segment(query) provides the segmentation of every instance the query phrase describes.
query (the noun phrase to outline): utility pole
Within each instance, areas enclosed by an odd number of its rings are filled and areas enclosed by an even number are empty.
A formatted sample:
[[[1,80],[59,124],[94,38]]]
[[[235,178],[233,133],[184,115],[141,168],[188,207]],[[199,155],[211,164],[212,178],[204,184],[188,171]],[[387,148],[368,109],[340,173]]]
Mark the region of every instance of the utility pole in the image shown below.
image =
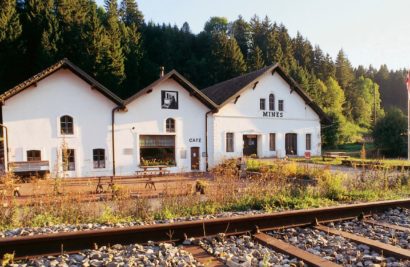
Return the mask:
[[[408,129],[407,133],[408,137],[408,160],[410,160],[410,69],[407,75],[406,82],[406,83],[408,98]]]
[[[376,124],[377,117],[376,102],[376,84],[373,85],[374,93],[374,127]]]

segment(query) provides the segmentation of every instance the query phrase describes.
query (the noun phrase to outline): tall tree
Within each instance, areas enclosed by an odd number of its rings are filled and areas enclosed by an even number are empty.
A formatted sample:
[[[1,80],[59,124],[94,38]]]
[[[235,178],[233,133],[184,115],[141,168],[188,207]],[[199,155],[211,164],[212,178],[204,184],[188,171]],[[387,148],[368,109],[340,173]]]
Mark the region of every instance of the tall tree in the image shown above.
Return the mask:
[[[0,73],[0,88],[6,88],[13,85],[12,83],[6,81],[15,80],[21,80],[20,72],[14,71],[18,68],[18,63],[21,63],[22,58],[19,52],[22,48],[20,40],[22,32],[22,26],[20,22],[19,14],[17,13],[16,2],[15,0],[0,0]]]
[[[58,22],[55,13],[55,6],[53,0],[28,0],[24,2],[22,18],[23,24],[23,33],[22,37],[26,45],[25,57],[27,58],[27,62],[31,62],[25,66],[29,71],[30,75],[41,70],[47,66],[53,64],[58,58],[58,44],[60,37],[60,33]]]
[[[122,20],[125,25],[129,26],[134,25],[138,28],[142,27],[144,23],[144,17],[141,11],[139,10],[138,5],[135,0],[123,0],[121,1],[120,10],[120,15]]]
[[[256,47],[251,49],[250,52],[248,67],[248,70],[251,71],[257,70],[263,68],[265,65],[263,58],[263,54],[261,49],[257,46]]]
[[[249,23],[244,20],[242,16],[239,16],[238,19],[233,22],[230,28],[230,29],[229,33],[234,36],[238,44],[245,59],[248,59],[248,55],[250,51],[251,34],[250,30],[251,31]]]
[[[110,88],[117,91],[125,76],[124,56],[123,49],[121,42],[122,38],[121,33],[121,26],[120,19],[116,0],[105,0],[106,13],[107,11],[105,25],[107,34],[109,41],[108,43],[105,43],[106,48],[105,53],[103,57],[102,63],[104,67],[101,73],[97,73],[99,77],[104,84]]]
[[[214,34],[227,33],[228,29],[228,22],[227,18],[223,17],[212,17],[205,23],[204,30],[205,32],[209,34]]]
[[[208,63],[211,69],[210,77],[215,83],[227,79],[243,74],[246,70],[246,65],[241,51],[234,37],[229,37],[223,33],[218,33],[213,35],[213,45],[211,53],[211,58],[212,62]]]
[[[59,29],[61,37],[58,41],[58,57],[61,58],[66,57],[87,70],[88,61],[87,44],[84,37],[92,33],[86,31],[91,22],[90,19],[90,12],[97,7],[87,0],[55,0],[56,10],[56,16],[58,19]]]

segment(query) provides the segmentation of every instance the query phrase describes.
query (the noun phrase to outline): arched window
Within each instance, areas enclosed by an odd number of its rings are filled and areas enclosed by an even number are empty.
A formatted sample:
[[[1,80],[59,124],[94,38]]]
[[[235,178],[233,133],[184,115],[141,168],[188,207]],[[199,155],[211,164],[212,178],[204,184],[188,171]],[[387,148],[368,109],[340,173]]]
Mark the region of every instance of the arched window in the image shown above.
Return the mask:
[[[171,118],[168,118],[166,121],[166,132],[170,133],[174,133],[175,131],[175,120]]]
[[[275,98],[274,94],[270,94],[269,97],[269,110],[275,110]]]
[[[65,115],[60,118],[60,128],[61,134],[72,134],[74,133],[73,128],[73,119],[71,116]]]

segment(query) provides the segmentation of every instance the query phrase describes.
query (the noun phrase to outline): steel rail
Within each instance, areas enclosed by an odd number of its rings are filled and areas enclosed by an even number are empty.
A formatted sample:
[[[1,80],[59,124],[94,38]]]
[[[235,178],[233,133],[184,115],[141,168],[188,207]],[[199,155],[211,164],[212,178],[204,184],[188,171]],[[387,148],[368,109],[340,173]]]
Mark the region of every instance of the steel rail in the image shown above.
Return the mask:
[[[396,207],[410,208],[410,199],[403,200],[385,201],[321,208],[280,212],[269,214],[256,215],[183,222],[168,224],[162,224],[138,226],[123,228],[114,228],[74,232],[5,238],[0,239],[0,259],[6,253],[14,253],[16,259],[40,255],[66,253],[107,245],[120,244],[145,243],[149,241],[160,242],[176,242],[183,241],[187,236],[196,238],[215,235],[222,233],[233,235],[300,226],[306,226],[319,223],[352,219],[359,216],[368,215]]]

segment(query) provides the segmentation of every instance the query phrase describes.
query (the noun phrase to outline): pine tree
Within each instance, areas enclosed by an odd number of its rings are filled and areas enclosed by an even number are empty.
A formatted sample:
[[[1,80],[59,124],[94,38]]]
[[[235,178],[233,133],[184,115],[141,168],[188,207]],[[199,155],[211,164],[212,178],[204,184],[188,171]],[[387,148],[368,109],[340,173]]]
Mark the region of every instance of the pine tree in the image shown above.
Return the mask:
[[[59,52],[59,58],[63,58],[66,57],[88,71],[87,66],[87,61],[89,56],[87,52],[87,44],[84,37],[93,33],[87,32],[87,26],[91,23],[90,18],[91,18],[90,14],[91,10],[97,7],[87,0],[55,0],[57,15],[61,37],[58,44]]]
[[[213,35],[212,40],[211,62],[207,63],[211,71],[210,75],[211,79],[214,83],[240,75],[246,72],[246,65],[241,51],[234,37],[229,37],[223,33],[218,33]]]
[[[233,22],[230,29],[230,35],[233,35],[237,42],[245,59],[247,59],[249,54],[251,38],[250,27],[249,23],[248,23],[244,20],[242,16],[239,16],[238,19]]]
[[[123,22],[126,26],[136,25],[134,27],[140,28],[143,26],[144,22],[144,17],[142,13],[138,8],[138,6],[135,0],[122,0],[120,10],[120,15]]]
[[[349,61],[346,57],[343,50],[340,50],[337,56],[336,63],[336,77],[340,85],[344,90],[348,90],[348,89],[351,85],[354,79],[354,76],[353,69],[350,62]]]
[[[17,14],[16,5],[16,0],[0,0],[0,43],[4,44],[5,43],[11,43],[20,37],[22,31],[22,27],[20,23],[19,15]]]
[[[256,47],[251,49],[249,58],[248,69],[250,71],[258,70],[264,67],[265,65],[263,58],[263,54],[261,50],[257,45]]]
[[[28,0],[24,2],[22,18],[23,24],[23,36],[26,47],[25,55],[28,60],[27,61],[32,63],[26,66],[31,74],[35,73],[54,63],[58,58],[58,43],[60,39],[60,32],[58,22],[55,13],[55,6],[53,0]]]
[[[105,3],[106,11],[107,11],[105,24],[106,32],[109,42],[105,44],[106,46],[105,53],[103,56],[102,63],[104,67],[103,71],[98,75],[103,83],[108,87],[117,92],[121,83],[125,78],[125,71],[124,60],[125,62],[121,40],[121,27],[118,9],[116,0],[106,0]]]
[[[22,59],[21,53],[19,51],[22,45],[20,40],[22,32],[22,26],[20,22],[19,14],[17,12],[15,0],[0,0],[0,74],[0,88],[7,88],[13,85],[9,80],[21,80],[21,75],[22,71],[18,72],[15,71]]]

